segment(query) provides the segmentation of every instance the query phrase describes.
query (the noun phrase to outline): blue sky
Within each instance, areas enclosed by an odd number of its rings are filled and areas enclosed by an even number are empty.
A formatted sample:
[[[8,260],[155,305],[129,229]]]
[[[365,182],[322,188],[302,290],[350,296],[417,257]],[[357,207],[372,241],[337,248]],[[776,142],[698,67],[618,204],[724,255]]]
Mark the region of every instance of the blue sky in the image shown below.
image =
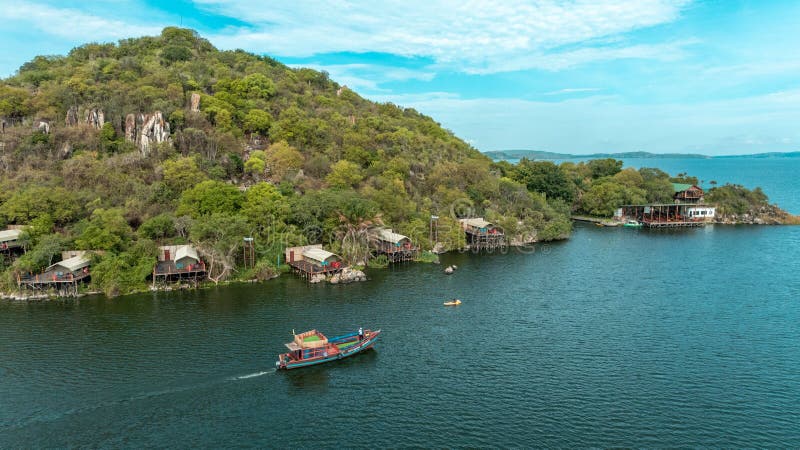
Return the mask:
[[[80,1],[0,0],[0,10],[6,18],[0,32],[0,76],[10,76],[21,64],[39,54],[62,54],[84,42],[113,42],[121,38],[159,33],[163,26],[178,25],[194,28],[220,49],[239,48],[272,56],[287,64],[325,70],[336,80],[372,100],[393,102],[428,114],[482,151],[502,149],[532,149],[576,153],[636,151],[730,154],[800,150],[800,1],[700,0],[544,0],[344,1],[182,0],[167,2],[148,0]]]

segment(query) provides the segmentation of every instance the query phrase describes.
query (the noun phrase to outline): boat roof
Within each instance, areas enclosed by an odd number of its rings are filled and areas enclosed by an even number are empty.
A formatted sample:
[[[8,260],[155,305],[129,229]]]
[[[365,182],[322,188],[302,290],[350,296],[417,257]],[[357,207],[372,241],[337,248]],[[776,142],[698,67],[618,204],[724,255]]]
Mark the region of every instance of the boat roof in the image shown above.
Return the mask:
[[[294,342],[289,342],[291,343],[286,343],[285,345],[290,351],[294,351],[301,350],[302,348]]]

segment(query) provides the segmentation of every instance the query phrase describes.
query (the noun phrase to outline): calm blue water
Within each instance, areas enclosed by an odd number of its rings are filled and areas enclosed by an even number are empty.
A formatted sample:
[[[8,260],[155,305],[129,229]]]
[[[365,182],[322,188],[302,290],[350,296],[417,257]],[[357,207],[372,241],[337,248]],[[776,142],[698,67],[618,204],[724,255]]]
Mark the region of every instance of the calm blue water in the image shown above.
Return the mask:
[[[370,273],[370,282],[347,286],[310,286],[289,276],[265,283],[205,290],[45,303],[0,303],[0,447],[168,447],[280,446],[285,447],[467,446],[800,447],[800,233],[800,227],[714,226],[678,232],[579,227],[568,242],[538,247],[533,254],[444,255],[443,263],[460,265],[454,276],[443,275],[443,266],[419,264]],[[380,327],[385,331],[375,350],[338,363],[276,374],[273,361],[295,330],[317,328],[332,334],[360,327]],[[445,308],[440,303],[455,296],[465,301],[459,308]]]

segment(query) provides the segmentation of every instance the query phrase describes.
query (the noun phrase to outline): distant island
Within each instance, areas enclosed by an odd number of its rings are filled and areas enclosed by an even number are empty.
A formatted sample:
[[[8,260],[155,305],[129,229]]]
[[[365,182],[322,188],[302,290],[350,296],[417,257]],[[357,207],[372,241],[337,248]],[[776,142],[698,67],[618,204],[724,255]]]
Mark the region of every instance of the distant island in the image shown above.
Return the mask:
[[[603,153],[581,154],[575,154],[563,153],[535,150],[497,150],[495,151],[486,151],[484,154],[496,161],[503,160],[515,160],[524,158],[531,159],[549,160],[584,159],[601,159],[605,158],[624,159],[651,159],[655,158],[664,159],[705,159],[728,158],[789,158],[800,157],[800,151],[796,152],[774,152],[740,155],[734,155],[712,156],[699,154],[685,153],[667,153],[661,154],[641,151],[636,152]]]

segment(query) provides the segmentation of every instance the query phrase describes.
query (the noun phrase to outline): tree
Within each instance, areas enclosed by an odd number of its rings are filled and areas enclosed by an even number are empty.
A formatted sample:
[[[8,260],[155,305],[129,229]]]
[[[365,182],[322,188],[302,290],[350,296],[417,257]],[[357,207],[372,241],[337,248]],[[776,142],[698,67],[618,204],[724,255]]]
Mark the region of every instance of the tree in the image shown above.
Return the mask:
[[[288,173],[298,170],[302,167],[304,160],[303,155],[295,148],[291,146],[285,141],[281,141],[271,144],[266,153],[266,162],[273,179],[277,181],[283,180]]]
[[[342,256],[352,263],[361,264],[366,263],[370,255],[370,241],[375,230],[375,227],[383,224],[377,206],[374,202],[366,201],[358,197],[353,196],[345,199],[337,212],[339,217],[340,225],[337,236],[341,244]]]
[[[94,210],[90,219],[80,234],[75,241],[76,245],[81,249],[88,250],[111,250],[120,251],[126,248],[131,236],[131,229],[124,217],[122,209],[103,209],[99,208]]]
[[[269,183],[261,182],[251,187],[246,191],[244,200],[241,211],[242,215],[248,219],[251,224],[256,225],[274,224],[275,221],[283,221],[289,213],[289,206],[287,201],[275,187]]]
[[[249,236],[249,228],[246,220],[243,216],[215,213],[195,222],[190,231],[190,239],[195,245],[199,251],[208,260],[208,278],[217,283],[226,278],[236,269],[236,258],[244,237]]]
[[[586,212],[593,215],[606,217],[613,216],[615,209],[626,204],[640,204],[645,202],[646,198],[646,192],[642,189],[634,187],[628,187],[610,180],[608,181],[596,182],[584,195],[581,200],[581,209]]]
[[[273,120],[273,116],[264,110],[256,109],[251,109],[244,118],[243,125],[244,131],[251,133],[256,133],[266,137],[268,133]]]
[[[604,159],[595,159],[588,162],[587,165],[591,172],[591,177],[595,179],[612,176],[621,171],[624,162],[610,158],[606,158]]]
[[[559,198],[569,201],[573,200],[575,187],[569,180],[560,167],[549,161],[533,161],[523,158],[512,173],[512,179],[526,185],[529,191],[542,193],[546,194],[547,198]]]
[[[182,157],[165,161],[162,165],[164,182],[174,193],[178,194],[208,179],[206,175],[198,165],[196,157]]]
[[[153,267],[156,262],[156,246],[152,241],[143,240],[138,242],[128,251],[119,253],[106,253],[96,258],[92,265],[92,285],[98,288],[110,297],[143,289],[146,284],[146,279],[153,272]]]
[[[0,212],[10,223],[24,224],[46,214],[58,225],[65,225],[80,216],[81,209],[78,205],[75,193],[62,187],[31,186],[15,192],[4,204]]]
[[[99,137],[101,149],[107,153],[111,154],[117,151],[120,143],[117,138],[117,134],[113,125],[109,122],[105,122],[101,129]]]
[[[159,240],[176,235],[175,219],[170,213],[164,213],[146,220],[139,228],[138,231],[139,235],[154,240]]]
[[[354,187],[363,180],[364,176],[360,166],[347,160],[341,160],[331,166],[331,172],[327,175],[326,180],[332,187],[342,189],[350,188]]]
[[[211,180],[207,180],[202,182],[191,188],[183,192],[179,201],[179,205],[176,215],[189,215],[196,218],[217,213],[232,215],[237,213],[241,205],[243,198],[242,193],[235,187],[222,182]]]

